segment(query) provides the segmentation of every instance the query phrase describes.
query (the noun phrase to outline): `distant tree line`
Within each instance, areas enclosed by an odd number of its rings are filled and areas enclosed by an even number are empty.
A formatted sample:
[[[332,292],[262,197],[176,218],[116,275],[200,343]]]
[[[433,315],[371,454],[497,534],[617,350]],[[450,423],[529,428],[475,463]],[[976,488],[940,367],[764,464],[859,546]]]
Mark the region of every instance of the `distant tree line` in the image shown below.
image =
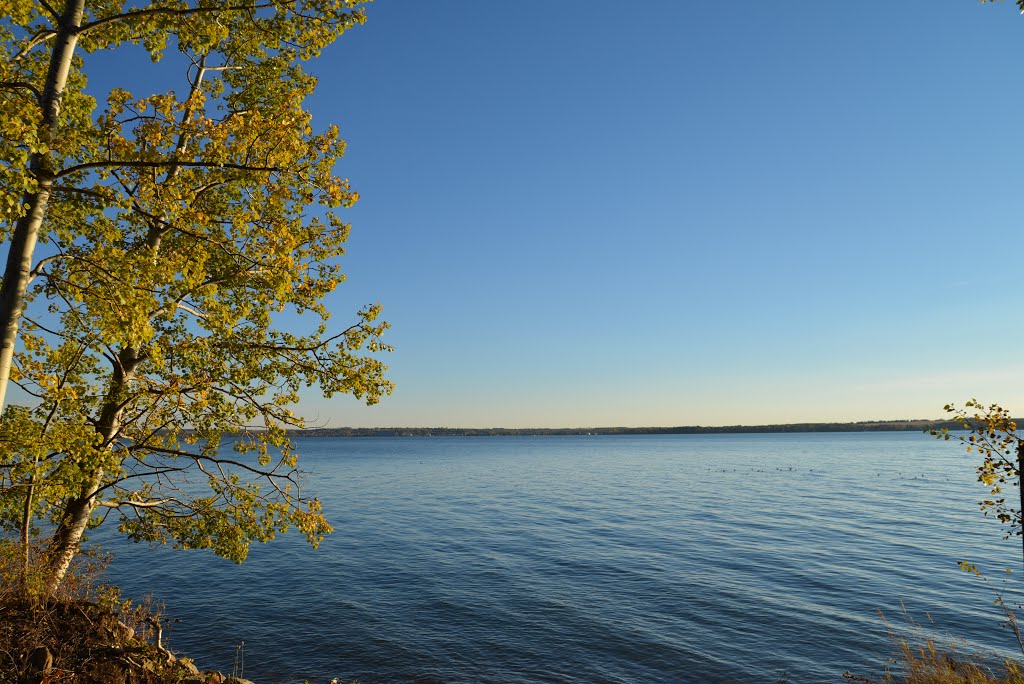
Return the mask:
[[[457,436],[537,436],[560,435],[628,435],[653,434],[710,434],[848,432],[924,431],[948,429],[963,429],[962,424],[956,421],[915,420],[867,421],[844,423],[806,423],[763,425],[646,427],[535,428],[477,428],[419,427],[354,428],[350,427],[312,429],[292,432],[292,436],[336,437]]]

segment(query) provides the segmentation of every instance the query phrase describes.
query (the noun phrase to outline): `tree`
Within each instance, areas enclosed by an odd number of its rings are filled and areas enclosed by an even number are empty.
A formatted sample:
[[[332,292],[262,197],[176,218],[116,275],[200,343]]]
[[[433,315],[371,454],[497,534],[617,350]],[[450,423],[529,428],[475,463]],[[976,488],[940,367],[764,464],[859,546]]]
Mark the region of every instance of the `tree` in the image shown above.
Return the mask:
[[[943,409],[968,432],[964,434],[950,433],[946,428],[930,431],[931,435],[947,441],[951,439],[961,442],[969,454],[976,451],[983,459],[977,470],[978,480],[989,488],[990,498],[981,501],[979,505],[985,515],[992,513],[1002,523],[1007,526],[1005,537],[1022,536],[1022,552],[1024,547],[1024,492],[1021,488],[1020,474],[1024,466],[1024,440],[1017,435],[1017,423],[1011,417],[1009,411],[997,404],[992,404],[986,407],[973,398],[961,409],[949,403]],[[1018,488],[1021,508],[1016,510],[1006,499],[1002,489],[1007,485]]]
[[[344,280],[337,263],[350,228],[335,213],[359,198],[333,169],[345,148],[335,125],[316,133],[303,103],[317,83],[301,66],[364,17],[361,0],[151,0],[134,6],[118,0],[67,0],[59,9],[42,0],[0,0],[0,212],[10,252],[0,292],[0,402],[10,380],[32,398],[28,406],[7,406],[0,421],[0,528],[20,538],[27,572],[34,538],[49,539],[40,559],[47,591],[61,583],[87,529],[115,513],[120,530],[135,540],[209,549],[240,562],[250,545],[295,526],[314,546],[330,528],[316,500],[303,495],[285,428],[304,424],[293,409],[301,387],[316,384],[326,396],[347,392],[373,404],[393,389],[375,353],[387,351],[379,304],[360,309],[353,324],[331,335],[323,299]],[[85,92],[88,61],[79,53],[141,46],[154,62],[179,71],[185,89],[139,96],[114,88],[101,106]],[[220,446],[226,434],[234,444],[229,456]]]

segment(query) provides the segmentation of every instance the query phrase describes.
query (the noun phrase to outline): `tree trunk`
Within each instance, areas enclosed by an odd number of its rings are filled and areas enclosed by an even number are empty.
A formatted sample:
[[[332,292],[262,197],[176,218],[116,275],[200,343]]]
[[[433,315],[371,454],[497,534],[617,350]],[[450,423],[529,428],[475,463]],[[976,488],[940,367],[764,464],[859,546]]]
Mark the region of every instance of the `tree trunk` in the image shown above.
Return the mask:
[[[23,202],[29,206],[29,212],[17,222],[11,239],[9,254],[0,289],[0,409],[4,407],[19,325],[32,266],[33,256],[40,228],[45,217],[53,182],[53,172],[48,154],[35,153],[30,159],[30,171],[39,184],[35,192],[26,194]],[[64,92],[83,16],[85,0],[66,0],[64,8],[56,34],[40,103],[42,118],[40,129],[40,141],[50,146],[57,127]]]
[[[84,533],[96,504],[104,472],[101,465],[97,465],[84,482],[80,496],[67,503],[59,525],[48,546],[46,592],[52,595],[62,583],[79,548]],[[110,387],[96,428],[103,440],[100,448],[109,449],[119,433],[124,409],[123,398],[142,360],[134,348],[128,346],[119,354],[113,370]]]
[[[35,473],[29,479],[23,509],[23,513],[21,530],[22,560],[22,574],[21,581],[23,590],[27,593],[30,589],[30,578],[29,580],[31,562],[30,539],[32,516],[32,510],[35,487]]]
[[[79,548],[80,543],[96,503],[96,495],[99,489],[103,473],[102,468],[97,468],[90,476],[79,497],[66,504],[62,522],[51,540],[47,556],[47,570],[46,593],[51,596],[62,583]]]
[[[1022,553],[1024,553],[1024,441],[1018,441],[1017,459],[1018,457],[1017,480],[1020,496],[1021,507],[1020,512],[1021,519]]]

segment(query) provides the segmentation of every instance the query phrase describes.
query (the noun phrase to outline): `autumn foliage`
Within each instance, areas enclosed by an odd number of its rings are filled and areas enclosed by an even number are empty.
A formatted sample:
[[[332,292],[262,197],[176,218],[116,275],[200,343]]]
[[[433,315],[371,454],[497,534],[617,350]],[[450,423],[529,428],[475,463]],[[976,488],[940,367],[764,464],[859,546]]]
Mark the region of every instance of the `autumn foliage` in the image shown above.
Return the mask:
[[[948,403],[943,409],[958,423],[963,427],[964,433],[951,432],[947,429],[931,430],[930,434],[940,439],[960,441],[969,453],[975,453],[982,457],[977,469],[978,480],[988,487],[990,496],[980,502],[980,507],[986,515],[991,514],[1007,527],[1007,536],[1022,534],[1021,519],[1021,509],[1012,507],[1015,502],[1007,502],[1004,491],[1006,485],[1019,487],[1020,461],[1024,441],[1017,434],[1017,425],[1008,410],[996,404],[985,406],[973,398],[962,409]]]
[[[250,545],[293,527],[315,545],[330,529],[317,500],[304,495],[286,429],[305,424],[295,410],[301,388],[316,386],[325,396],[346,392],[373,404],[392,390],[378,354],[388,351],[378,303],[366,306],[337,328],[323,300],[345,280],[338,262],[350,229],[338,213],[359,197],[335,170],[346,148],[336,125],[315,122],[304,106],[317,84],[302,65],[365,18],[358,0],[257,0],[253,2],[68,0],[58,7],[32,0],[0,0],[0,226],[10,252],[0,294],[0,404],[9,381],[21,388],[0,419],[0,531],[20,537],[28,567],[32,539],[50,539],[44,554],[51,590],[60,582],[87,529],[113,516],[123,533],[136,540],[207,549],[240,562]],[[138,93],[115,87],[98,100],[86,90],[90,52],[127,49],[148,52],[156,91]]]

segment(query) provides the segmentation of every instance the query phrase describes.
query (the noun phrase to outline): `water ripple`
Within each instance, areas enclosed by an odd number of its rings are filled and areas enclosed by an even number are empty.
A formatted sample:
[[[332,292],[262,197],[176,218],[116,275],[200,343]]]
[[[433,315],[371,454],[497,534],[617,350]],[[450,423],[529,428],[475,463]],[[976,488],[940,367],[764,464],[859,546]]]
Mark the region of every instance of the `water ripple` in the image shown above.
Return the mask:
[[[255,549],[242,568],[207,555],[142,549],[99,535],[119,555],[110,576],[132,594],[154,591],[181,622],[169,635],[171,646],[196,657],[203,666],[230,670],[237,647],[244,640],[247,675],[266,684],[350,677],[364,682],[526,682],[772,682],[785,670],[793,683],[838,681],[843,669],[876,674],[892,649],[879,610],[900,623],[903,605],[928,635],[962,635],[965,648],[1011,655],[987,588],[957,569],[957,560],[972,559],[993,574],[1018,562],[1019,546],[1001,541],[998,526],[978,515],[973,464],[953,448],[917,434],[877,434],[299,440],[304,466],[317,472],[311,480],[337,530],[316,554],[292,537]],[[1018,595],[1017,575],[1008,589]]]

